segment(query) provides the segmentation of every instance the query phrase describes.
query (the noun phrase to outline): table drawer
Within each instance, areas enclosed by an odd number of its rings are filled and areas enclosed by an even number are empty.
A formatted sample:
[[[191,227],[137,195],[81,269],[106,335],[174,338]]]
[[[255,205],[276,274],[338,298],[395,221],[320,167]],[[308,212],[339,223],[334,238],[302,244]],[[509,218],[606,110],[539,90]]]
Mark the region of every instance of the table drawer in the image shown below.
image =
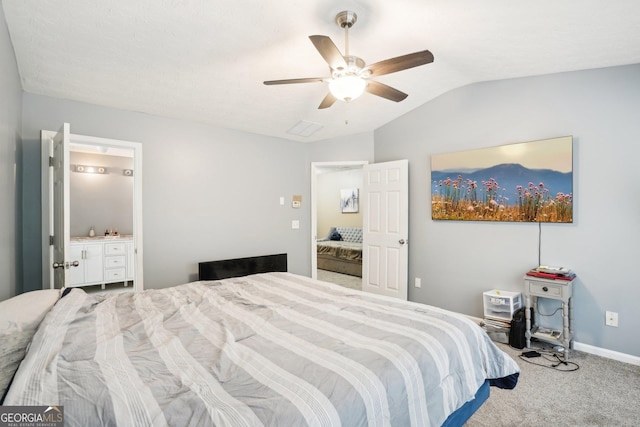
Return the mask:
[[[554,298],[562,298],[565,287],[558,285],[546,283],[540,283],[528,281],[529,291],[531,295]]]
[[[110,256],[105,258],[105,267],[108,268],[112,268],[125,267],[126,265],[126,258],[123,254],[122,256]]]
[[[105,254],[108,255],[124,255],[126,252],[126,247],[125,243],[106,243],[105,246]]]
[[[108,282],[112,282],[125,281],[126,279],[125,268],[118,268],[116,269],[106,270],[105,273],[105,281]]]

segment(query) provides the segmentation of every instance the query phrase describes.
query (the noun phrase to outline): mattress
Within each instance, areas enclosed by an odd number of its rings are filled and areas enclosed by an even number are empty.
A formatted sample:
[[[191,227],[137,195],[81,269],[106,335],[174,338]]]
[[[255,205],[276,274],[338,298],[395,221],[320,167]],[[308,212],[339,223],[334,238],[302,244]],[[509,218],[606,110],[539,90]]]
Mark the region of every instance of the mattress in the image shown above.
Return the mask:
[[[99,297],[74,288],[56,303],[43,320],[5,398],[5,405],[63,405],[66,426],[116,425],[245,426],[270,425],[277,426],[439,426],[456,410],[472,400],[486,379],[515,378],[519,371],[517,364],[494,345],[481,328],[462,315],[437,308],[356,291],[289,273],[268,273],[214,281],[200,281],[164,289]]]

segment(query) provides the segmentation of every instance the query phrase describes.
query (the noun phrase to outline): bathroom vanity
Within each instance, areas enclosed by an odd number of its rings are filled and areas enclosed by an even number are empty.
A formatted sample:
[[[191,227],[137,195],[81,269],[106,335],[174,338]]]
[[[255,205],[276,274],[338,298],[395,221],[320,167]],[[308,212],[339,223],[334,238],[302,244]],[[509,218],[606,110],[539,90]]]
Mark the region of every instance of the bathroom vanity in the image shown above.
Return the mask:
[[[99,236],[97,237],[72,237],[68,249],[71,262],[78,261],[78,266],[70,268],[68,272],[70,276],[67,286],[73,287],[101,285],[104,290],[106,284],[122,282],[126,286],[135,279],[135,260],[133,236]]]

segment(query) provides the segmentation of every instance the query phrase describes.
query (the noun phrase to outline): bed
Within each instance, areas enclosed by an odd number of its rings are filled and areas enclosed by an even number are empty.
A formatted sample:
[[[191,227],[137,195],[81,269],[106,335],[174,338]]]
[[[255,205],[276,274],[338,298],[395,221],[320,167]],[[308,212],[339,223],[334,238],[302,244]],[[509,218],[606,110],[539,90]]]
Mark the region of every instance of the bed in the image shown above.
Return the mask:
[[[324,270],[360,277],[362,277],[362,229],[354,227],[331,227],[329,234],[323,238],[317,240],[317,268]]]
[[[224,272],[216,273],[215,262],[201,268],[201,280],[169,288],[98,297],[76,288],[63,292],[38,327],[3,402],[7,405],[54,405],[63,406],[65,426],[117,425],[238,426],[417,426],[462,425],[489,395],[489,384],[504,388],[514,388],[520,368],[509,356],[497,348],[482,329],[466,316],[429,306],[373,295],[283,271],[287,255],[279,254],[269,268],[277,271],[231,277],[228,260]],[[208,270],[220,278],[208,280]],[[241,258],[230,264],[243,264]]]

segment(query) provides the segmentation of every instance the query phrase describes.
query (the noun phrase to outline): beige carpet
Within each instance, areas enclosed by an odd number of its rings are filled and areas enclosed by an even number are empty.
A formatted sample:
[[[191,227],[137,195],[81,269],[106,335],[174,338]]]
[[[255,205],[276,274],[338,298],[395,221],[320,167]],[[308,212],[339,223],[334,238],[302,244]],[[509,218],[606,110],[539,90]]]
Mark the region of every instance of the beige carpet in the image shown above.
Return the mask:
[[[571,372],[564,372],[527,363],[518,357],[524,350],[513,349],[503,343],[497,345],[512,356],[518,363],[522,370],[517,387],[513,390],[502,390],[491,386],[491,395],[487,402],[473,415],[466,425],[468,427],[482,427],[519,426],[528,427],[557,426],[585,427],[590,426],[640,426],[640,367],[572,350],[569,361],[579,364],[579,370]],[[547,365],[557,364],[557,359],[548,360],[540,357],[526,360]],[[558,369],[572,369],[575,367],[561,365]]]
[[[333,272],[325,270],[317,269],[317,279],[328,282],[333,283],[353,289],[362,290],[362,278],[355,276],[347,275]]]

